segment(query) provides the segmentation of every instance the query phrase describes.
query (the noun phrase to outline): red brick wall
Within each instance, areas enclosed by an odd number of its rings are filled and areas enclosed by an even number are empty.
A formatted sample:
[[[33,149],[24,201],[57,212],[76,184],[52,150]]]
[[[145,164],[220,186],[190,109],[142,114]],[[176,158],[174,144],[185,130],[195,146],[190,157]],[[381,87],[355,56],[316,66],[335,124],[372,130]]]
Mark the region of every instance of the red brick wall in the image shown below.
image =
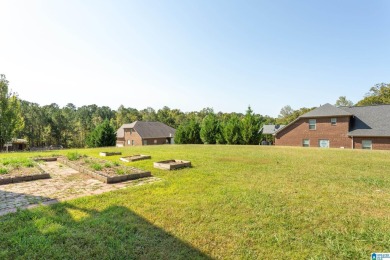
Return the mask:
[[[138,133],[133,130],[132,131],[130,134],[130,129],[124,129],[125,142],[125,146],[132,146],[132,141],[134,141],[134,145],[137,146],[141,146],[142,144],[142,139]]]
[[[147,140],[147,145],[157,145],[166,144],[166,138],[147,138],[149,139],[145,139],[143,140]],[[153,142],[156,140],[156,143]]]
[[[124,139],[124,146],[132,146],[132,140],[134,140],[134,146],[142,146],[143,144],[143,140],[147,140],[147,145],[157,145],[166,144],[166,138],[150,138],[142,139],[138,133],[133,130],[132,131],[130,134],[130,129],[125,129],[124,134],[125,138]],[[154,142],[156,139],[156,143]]]
[[[390,150],[390,138],[378,137],[354,137],[354,148],[357,149],[362,149],[362,140],[371,140],[372,142],[372,149],[377,150]]]
[[[337,117],[337,125],[331,125],[331,117],[326,117],[322,118],[311,118],[316,120],[316,130],[309,130],[309,118],[301,118],[291,125],[288,126],[277,134],[275,140],[275,145],[286,146],[302,146],[303,139],[310,139],[310,147],[319,147],[318,143],[320,139],[329,139],[329,146],[332,148],[338,148],[342,147],[347,148],[351,148],[352,144],[352,139],[348,137],[349,127],[349,117]]]

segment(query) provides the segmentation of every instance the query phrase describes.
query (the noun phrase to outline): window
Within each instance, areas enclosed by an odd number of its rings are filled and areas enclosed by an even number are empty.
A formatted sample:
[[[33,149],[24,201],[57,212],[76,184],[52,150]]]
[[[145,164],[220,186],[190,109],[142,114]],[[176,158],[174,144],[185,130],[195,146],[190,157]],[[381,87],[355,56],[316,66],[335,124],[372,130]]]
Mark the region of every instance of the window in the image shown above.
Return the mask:
[[[143,145],[147,145],[147,140],[143,140]]]
[[[362,149],[370,149],[371,151],[372,147],[372,140],[362,140]]]
[[[309,119],[309,129],[312,130],[316,130],[316,119]]]
[[[131,145],[134,146],[134,140],[131,140]]]
[[[329,140],[325,139],[321,139],[319,140],[318,141],[318,146],[322,148],[329,148]]]
[[[127,144],[130,145],[130,140],[127,140]]]
[[[130,136],[132,134],[133,130],[134,129],[130,128]]]
[[[154,140],[154,144],[157,144],[157,140],[155,138]]]
[[[336,125],[337,123],[337,118],[331,118],[331,125]]]
[[[303,139],[302,146],[305,147],[310,147],[310,140],[308,139]]]

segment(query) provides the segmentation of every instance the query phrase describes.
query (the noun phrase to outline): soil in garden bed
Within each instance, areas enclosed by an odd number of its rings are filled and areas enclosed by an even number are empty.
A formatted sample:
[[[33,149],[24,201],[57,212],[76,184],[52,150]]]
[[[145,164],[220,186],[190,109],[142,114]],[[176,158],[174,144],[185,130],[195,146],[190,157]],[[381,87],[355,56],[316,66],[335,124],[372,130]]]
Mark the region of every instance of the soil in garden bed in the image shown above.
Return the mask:
[[[137,168],[128,166],[120,165],[120,164],[116,162],[112,162],[99,159],[90,157],[81,156],[81,157],[76,160],[70,160],[70,163],[74,164],[74,165],[83,167],[88,169],[92,171],[98,172],[98,173],[108,177],[113,177],[128,174],[141,173],[146,172]]]
[[[34,160],[27,158],[5,158],[0,160],[0,185],[28,181],[36,180],[46,178],[50,178],[50,175],[44,172],[38,164]]]

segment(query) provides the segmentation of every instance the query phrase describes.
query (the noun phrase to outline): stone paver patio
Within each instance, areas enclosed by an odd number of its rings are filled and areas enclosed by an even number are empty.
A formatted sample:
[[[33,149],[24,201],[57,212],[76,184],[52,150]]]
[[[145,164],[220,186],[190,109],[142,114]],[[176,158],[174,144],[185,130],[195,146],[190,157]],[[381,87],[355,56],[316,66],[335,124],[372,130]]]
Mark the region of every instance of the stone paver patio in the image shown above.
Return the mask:
[[[53,162],[46,162],[40,166],[51,175],[51,179],[47,179],[4,185],[0,185],[0,216],[12,212],[16,212],[18,208],[31,208],[40,205],[47,205],[67,200],[85,196],[99,194],[132,186],[145,184],[159,180],[158,178],[152,177],[112,184],[103,183],[55,161]]]

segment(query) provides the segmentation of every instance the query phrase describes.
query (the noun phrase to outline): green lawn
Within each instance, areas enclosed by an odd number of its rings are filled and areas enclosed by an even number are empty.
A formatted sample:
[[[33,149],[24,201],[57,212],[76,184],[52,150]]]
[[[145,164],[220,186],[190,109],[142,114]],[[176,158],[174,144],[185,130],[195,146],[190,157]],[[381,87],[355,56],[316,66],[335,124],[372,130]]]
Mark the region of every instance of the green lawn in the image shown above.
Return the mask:
[[[104,151],[121,150],[123,155],[148,154],[152,156],[152,160],[125,163],[150,171],[162,180],[156,183],[135,187],[91,197],[86,197],[47,207],[41,207],[0,217],[0,259],[28,258],[89,259],[127,259],[131,258],[154,259],[230,258],[243,259],[369,259],[371,252],[390,252],[390,152],[380,151],[347,150],[256,146],[237,146],[175,145],[162,146],[135,147],[123,149],[103,149]],[[193,168],[169,172],[153,168],[152,162],[167,159],[183,159],[192,161]],[[97,157],[101,149],[79,150],[78,152]],[[30,156],[28,152],[1,156]],[[113,156],[106,159],[116,161],[121,156]],[[39,153],[46,156],[52,153]]]

